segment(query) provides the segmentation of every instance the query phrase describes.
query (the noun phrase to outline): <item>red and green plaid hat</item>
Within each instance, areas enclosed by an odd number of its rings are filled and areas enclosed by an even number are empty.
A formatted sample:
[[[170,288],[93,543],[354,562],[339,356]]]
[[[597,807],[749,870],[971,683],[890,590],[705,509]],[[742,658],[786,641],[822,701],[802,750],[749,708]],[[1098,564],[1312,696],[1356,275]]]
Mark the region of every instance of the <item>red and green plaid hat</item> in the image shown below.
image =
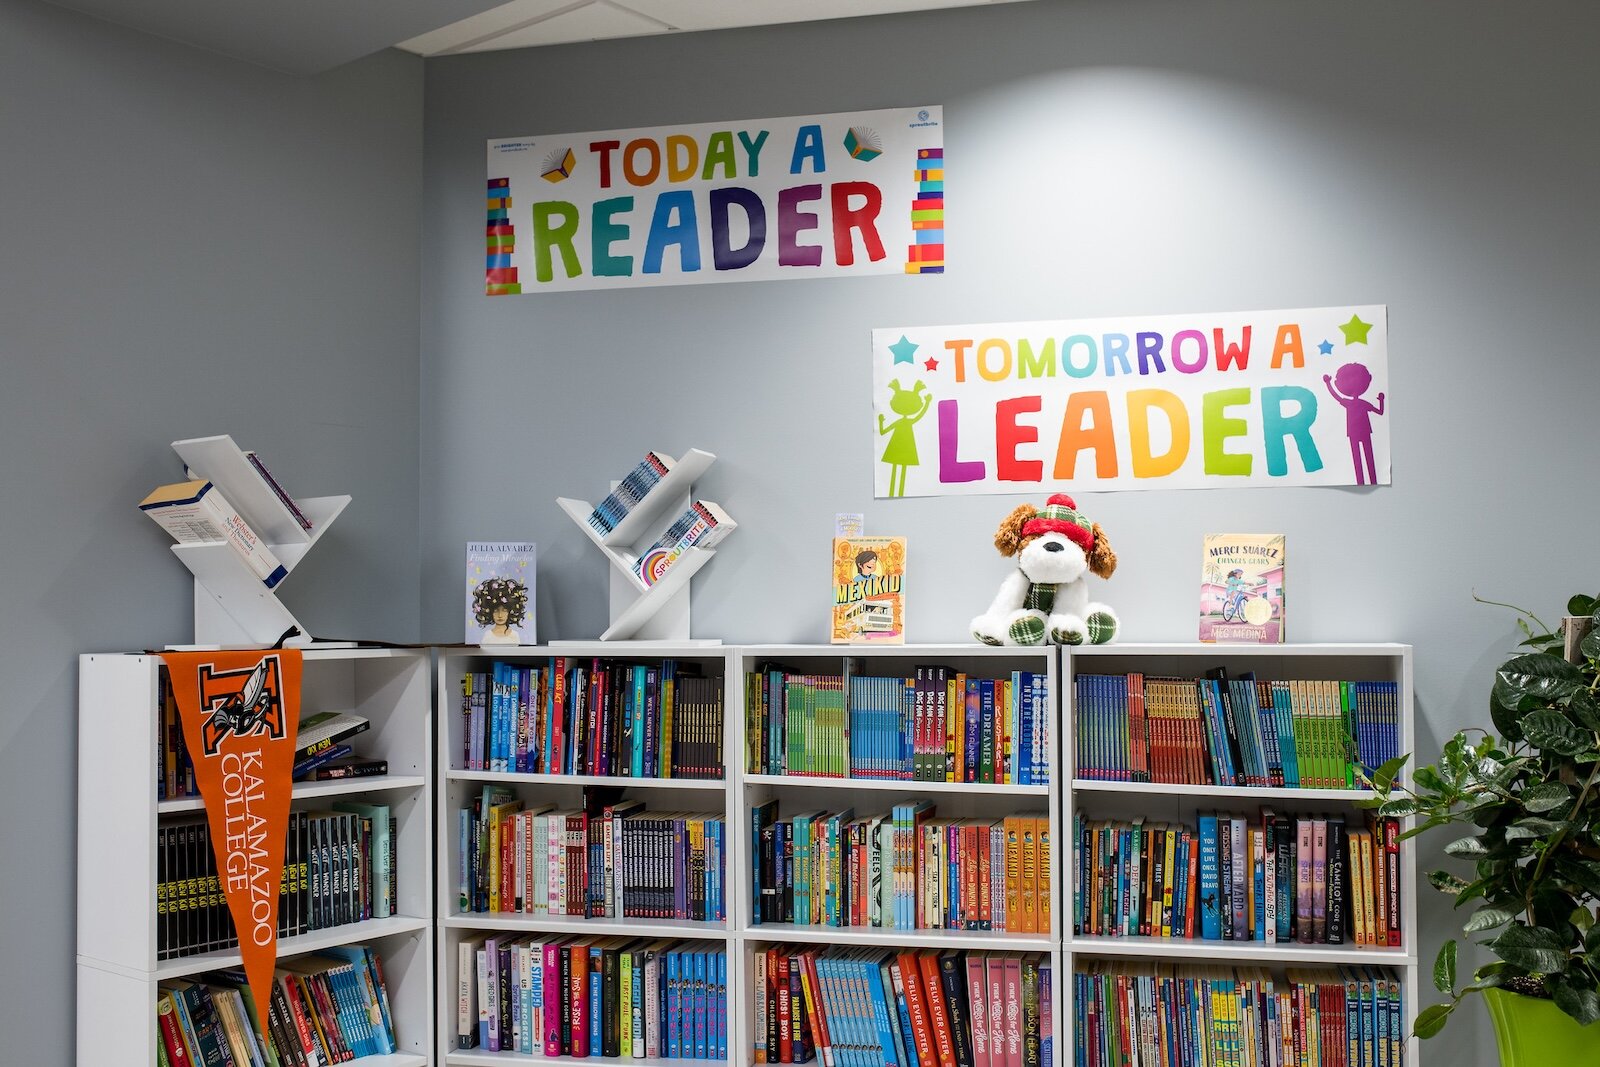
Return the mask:
[[[1090,521],[1078,511],[1072,498],[1065,494],[1054,494],[1048,500],[1046,505],[1038,511],[1037,517],[1027,521],[1023,527],[1023,536],[1031,537],[1053,532],[1064,534],[1082,548],[1086,553],[1092,551],[1094,540]]]

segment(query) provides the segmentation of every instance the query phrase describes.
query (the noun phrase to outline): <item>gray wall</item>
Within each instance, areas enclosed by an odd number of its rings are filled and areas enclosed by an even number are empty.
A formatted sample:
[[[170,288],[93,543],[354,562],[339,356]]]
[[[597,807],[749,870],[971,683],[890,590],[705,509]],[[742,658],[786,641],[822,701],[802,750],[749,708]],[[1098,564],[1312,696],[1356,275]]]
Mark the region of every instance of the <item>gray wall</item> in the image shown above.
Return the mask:
[[[989,546],[994,524],[1018,499],[872,500],[868,331],[883,326],[1382,302],[1389,306],[1394,485],[1384,488],[1086,494],[1080,502],[1106,529],[1124,562],[1103,597],[1121,610],[1129,639],[1193,640],[1200,536],[1210,530],[1276,530],[1288,534],[1289,635],[1294,641],[1397,640],[1415,644],[1419,748],[1429,758],[1452,729],[1483,720],[1489,671],[1517,636],[1508,612],[1472,603],[1473,591],[1557,614],[1569,590],[1600,588],[1591,553],[1600,510],[1584,448],[1600,394],[1595,368],[1596,114],[1600,10],[1590,3],[1367,2],[1326,5],[1178,0],[1044,0],[936,13],[447,58],[427,63],[422,366],[423,624],[428,639],[460,641],[459,557],[466,539],[530,538],[540,545],[540,637],[594,637],[604,625],[604,566],[552,499],[598,494],[646,449],[707,448],[721,457],[699,491],[727,505],[742,525],[695,584],[695,632],[736,642],[824,640],[827,540],[835,511],[866,511],[869,530],[911,537],[910,639],[959,642],[1006,568]],[[486,138],[916,105],[944,104],[951,202],[948,275],[733,284],[484,299],[481,294],[481,196]],[[1425,1049],[1429,1062],[1491,1063],[1487,1017],[1479,1009]],[[1424,898],[1424,974],[1452,919],[1442,899]],[[1049,190],[1060,210],[1027,206]]]
[[[164,533],[134,508],[148,490],[183,473],[170,441],[223,432],[259,452],[294,494],[350,493],[355,501],[284,588],[283,600],[319,632],[413,639],[419,628],[417,377],[422,61],[393,52],[315,78],[289,78],[24,0],[0,0],[0,501],[0,814],[0,962],[8,995],[0,999],[5,1064],[69,1064],[73,1016],[76,657],[82,651],[152,648],[191,639],[191,583]]]

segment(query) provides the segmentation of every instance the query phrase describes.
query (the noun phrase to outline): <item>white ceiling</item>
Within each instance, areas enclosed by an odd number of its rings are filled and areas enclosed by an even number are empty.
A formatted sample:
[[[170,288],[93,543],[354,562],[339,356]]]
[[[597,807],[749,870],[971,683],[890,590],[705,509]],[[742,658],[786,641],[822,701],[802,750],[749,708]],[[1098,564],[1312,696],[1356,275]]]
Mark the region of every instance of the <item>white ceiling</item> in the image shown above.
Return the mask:
[[[398,43],[397,47],[426,57],[567,43],[600,39],[797,22],[1008,2],[1015,0],[515,0]]]

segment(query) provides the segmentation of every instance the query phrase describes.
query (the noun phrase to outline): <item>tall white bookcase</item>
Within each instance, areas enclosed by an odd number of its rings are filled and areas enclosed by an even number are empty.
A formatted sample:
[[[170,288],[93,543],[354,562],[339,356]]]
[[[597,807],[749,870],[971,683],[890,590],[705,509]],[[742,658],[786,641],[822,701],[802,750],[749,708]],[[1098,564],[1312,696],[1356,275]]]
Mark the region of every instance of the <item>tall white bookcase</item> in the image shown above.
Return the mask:
[[[240,965],[238,952],[215,952],[157,960],[158,826],[170,819],[190,819],[204,810],[199,797],[158,800],[156,773],[159,734],[158,657],[146,654],[85,654],[79,662],[78,863],[77,900],[77,1063],[82,1067],[152,1067],[157,1061],[157,983]],[[353,743],[362,754],[388,760],[388,776],[295,784],[292,806],[315,809],[345,798],[388,804],[396,821],[399,877],[395,916],[311,932],[279,941],[280,959],[340,945],[368,944],[381,955],[399,1052],[352,1061],[353,1067],[420,1067],[432,1063],[435,990],[433,973],[431,692],[427,651],[371,649],[304,650],[301,717],[321,711],[348,711],[368,718],[372,726]]]
[[[1044,1067],[1060,1067],[1071,1054],[1064,1044],[1062,987],[1065,979],[1060,934],[1063,912],[1061,780],[1059,755],[1057,656],[1053,648],[991,647],[978,645],[820,646],[771,645],[738,647],[734,661],[740,677],[768,662],[798,673],[856,676],[912,677],[917,665],[942,666],[978,679],[1008,679],[1012,671],[1028,671],[1049,678],[1049,758],[1052,772],[1049,786],[975,784],[776,775],[744,773],[745,739],[742,689],[738,699],[738,766],[729,765],[743,829],[734,852],[738,870],[729,874],[736,889],[741,995],[729,1007],[735,1015],[744,1058],[735,1062],[749,1062],[755,1039],[756,1005],[750,991],[756,953],[774,945],[804,944],[858,948],[963,950],[1039,954],[1049,957],[1052,970],[1053,1057]],[[1036,934],[752,923],[750,810],[774,796],[779,800],[779,818],[808,810],[854,808],[858,815],[886,813],[902,799],[925,798],[935,803],[938,817],[994,819],[1022,812],[1047,812],[1051,837],[1050,870],[1052,931]]]
[[[1079,674],[1143,674],[1191,679],[1219,666],[1232,678],[1250,670],[1261,680],[1393,681],[1400,693],[1399,752],[1410,753],[1414,743],[1411,646],[1398,644],[1326,644],[1241,645],[1195,644],[1115,644],[1064,649],[1062,687],[1066,712],[1061,761],[1075,772],[1062,809],[1067,836],[1059,839],[1058,850],[1074,848],[1069,836],[1078,811],[1094,819],[1129,819],[1136,816],[1194,826],[1200,811],[1252,816],[1264,805],[1289,814],[1343,814],[1359,821],[1355,802],[1373,796],[1366,790],[1233,787],[1104,781],[1077,776],[1075,765],[1078,718],[1074,693]],[[1418,1007],[1419,988],[1416,867],[1412,843],[1400,842],[1402,946],[1393,949],[1370,946],[1169,939],[1146,937],[1074,936],[1069,912],[1062,944],[1069,976],[1081,961],[1134,960],[1263,967],[1281,976],[1283,968],[1312,965],[1390,968],[1400,974],[1404,1004],[1405,1063],[1418,1064],[1418,1039],[1411,1036]],[[1072,983],[1066,982],[1068,1034],[1073,1021]],[[1070,908],[1073,887],[1064,891]]]
[[[926,797],[936,802],[940,816],[997,818],[1026,810],[1048,813],[1053,842],[1061,840],[1063,775],[1054,772],[1049,786],[999,786],[746,774],[744,674],[772,662],[795,672],[863,675],[908,677],[918,664],[943,665],[979,678],[1004,678],[1018,669],[1050,678],[1050,722],[1058,722],[1057,654],[1053,649],[991,648],[973,645],[842,646],[834,645],[707,646],[594,642],[519,649],[441,648],[437,667],[439,788],[437,821],[441,834],[436,882],[440,992],[437,1017],[438,1063],[450,1067],[497,1067],[545,1057],[456,1048],[458,948],[463,939],[496,933],[703,939],[728,945],[728,1032],[731,1063],[751,1063],[756,1009],[749,991],[754,975],[753,954],[775,944],[994,951],[1047,954],[1054,972],[1055,1067],[1067,1061],[1062,990],[1065,979],[1060,933],[1064,899],[1060,844],[1052,847],[1051,874],[1053,931],[1036,935],[752,924],[752,807],[776,796],[782,812],[852,806],[860,813],[887,811],[900,799]],[[460,861],[456,815],[487,784],[510,785],[524,802],[541,801],[576,808],[586,785],[620,786],[654,810],[724,811],[729,839],[725,871],[728,919],[721,923],[461,913],[459,906]],[[487,670],[495,661],[542,665],[555,656],[657,662],[664,657],[696,665],[703,674],[724,676],[724,781],[535,774],[465,770],[460,702],[462,675]],[[1051,729],[1051,767],[1059,769],[1057,732]],[[645,1067],[694,1061],[633,1059]]]
[[[732,875],[741,868],[732,854],[727,857],[729,881],[728,922],[711,922],[626,918],[585,918],[526,914],[462,912],[459,900],[461,861],[457,814],[487,785],[509,786],[524,803],[547,802],[567,809],[580,807],[585,787],[618,785],[653,811],[721,812],[737,849],[739,821],[732,770],[725,780],[539,774],[467,769],[461,702],[463,676],[491,670],[495,662],[541,667],[557,656],[586,663],[596,659],[652,664],[669,658],[704,675],[724,678],[724,752],[732,762],[737,749],[737,679],[728,648],[651,642],[641,647],[597,641],[565,643],[550,647],[440,649],[437,665],[438,722],[437,749],[439,779],[437,825],[441,836],[435,885],[439,930],[437,964],[441,993],[437,1006],[438,1064],[450,1067],[497,1067],[546,1057],[457,1048],[458,945],[467,938],[543,934],[553,936],[672,938],[725,942],[729,947],[730,1050],[735,1049],[731,1005],[737,1003],[733,917],[737,890]],[[626,1062],[647,1067],[694,1061],[633,1058]]]

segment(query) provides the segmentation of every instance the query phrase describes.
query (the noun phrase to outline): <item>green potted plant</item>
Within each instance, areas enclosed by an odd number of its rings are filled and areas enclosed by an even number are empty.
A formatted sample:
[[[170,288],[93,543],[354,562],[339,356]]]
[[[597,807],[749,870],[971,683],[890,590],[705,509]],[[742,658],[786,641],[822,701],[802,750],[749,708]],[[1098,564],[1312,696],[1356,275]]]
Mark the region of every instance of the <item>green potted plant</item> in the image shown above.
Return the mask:
[[[1454,897],[1454,906],[1463,911],[1462,933],[1477,936],[1496,958],[1457,988],[1457,940],[1444,943],[1433,966],[1433,984],[1450,999],[1419,1012],[1415,1031],[1423,1039],[1437,1034],[1466,996],[1482,991],[1492,1014],[1504,1065],[1600,1065],[1600,950],[1600,610],[1600,598],[1579,595],[1568,601],[1568,621],[1553,631],[1531,613],[1516,607],[1524,637],[1521,651],[1498,668],[1488,699],[1493,730],[1469,729],[1448,739],[1436,764],[1416,769],[1402,785],[1400,758],[1376,770],[1371,779],[1380,813],[1416,820],[1405,836],[1454,831],[1443,852],[1471,868],[1463,875],[1440,869],[1428,875],[1432,887]],[[1563,629],[1575,637],[1564,643]]]

